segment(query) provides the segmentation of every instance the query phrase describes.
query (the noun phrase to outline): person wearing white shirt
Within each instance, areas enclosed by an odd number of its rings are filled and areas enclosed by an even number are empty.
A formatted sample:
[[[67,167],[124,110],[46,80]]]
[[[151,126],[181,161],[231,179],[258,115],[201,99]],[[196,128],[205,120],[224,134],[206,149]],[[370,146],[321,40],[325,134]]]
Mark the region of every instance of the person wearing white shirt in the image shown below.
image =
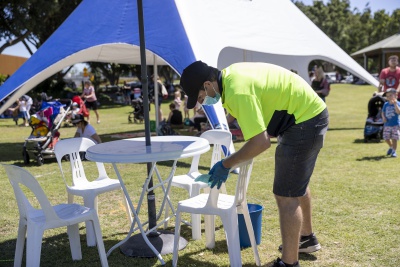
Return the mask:
[[[74,137],[85,137],[90,139],[96,143],[97,144],[101,143],[101,139],[96,132],[96,131],[93,126],[88,123],[81,114],[77,114],[72,120],[71,122],[78,127]]]

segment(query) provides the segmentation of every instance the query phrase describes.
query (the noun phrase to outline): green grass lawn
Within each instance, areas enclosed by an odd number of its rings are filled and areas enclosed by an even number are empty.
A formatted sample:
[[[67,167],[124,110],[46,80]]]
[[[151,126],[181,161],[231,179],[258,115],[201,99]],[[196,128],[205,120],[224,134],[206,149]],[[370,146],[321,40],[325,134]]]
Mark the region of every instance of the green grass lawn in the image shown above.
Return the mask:
[[[322,246],[318,253],[300,255],[301,267],[349,266],[400,266],[400,219],[399,191],[400,187],[399,168],[399,159],[386,157],[387,146],[384,142],[372,143],[364,143],[363,131],[367,114],[367,104],[375,89],[371,86],[333,85],[327,103],[330,114],[330,126],[310,184],[312,192],[314,213],[313,222],[314,229]],[[263,266],[270,266],[273,260],[280,256],[277,246],[281,243],[277,209],[272,190],[274,167],[274,151],[277,143],[273,140],[272,148],[255,158],[252,176],[248,190],[248,203],[263,204],[262,240],[258,248]],[[22,149],[25,138],[29,136],[30,130],[25,127],[16,127],[11,119],[0,119],[0,162],[23,166],[36,177],[53,204],[66,202],[68,196],[56,162],[48,159],[40,168],[33,160],[29,166],[24,166],[22,158]],[[85,228],[83,223],[80,228],[83,260],[73,262],[70,253],[69,244],[65,229],[46,230],[43,240],[41,260],[41,266],[101,266],[96,248],[87,248],[85,240]],[[0,266],[13,266],[13,261],[18,225],[18,210],[11,187],[5,174],[4,169],[0,168],[1,205],[0,210]],[[229,266],[229,259],[221,221],[217,218],[216,227],[216,247],[212,250],[205,249],[205,237],[197,241],[191,240],[191,229],[183,225],[181,233],[189,242],[187,247],[180,251],[179,266]],[[129,228],[120,192],[112,192],[99,196],[99,216],[106,250],[124,238]],[[100,108],[101,124],[94,125],[104,142],[121,138],[121,133],[143,132],[143,124],[129,124],[127,117],[132,108],[128,106],[113,106]],[[146,164],[120,164],[119,168],[133,199],[137,202],[146,171]],[[147,259],[126,257],[117,249],[108,257],[109,266],[160,266],[157,258]],[[251,249],[242,249],[243,266],[256,266]],[[171,196],[174,202],[188,197],[184,190],[173,188]],[[178,163],[177,174],[187,172],[191,160],[183,160]],[[74,127],[64,128],[60,130],[62,139],[72,137],[75,131]],[[166,174],[172,162],[163,162],[159,164],[162,174]],[[201,169],[206,170],[210,160],[208,153],[201,161]],[[227,182],[228,191],[233,191],[236,183],[233,175]],[[95,170],[93,164],[85,161],[88,177]],[[167,266],[171,266],[172,254],[163,256]],[[116,178],[111,165],[106,164],[109,175]],[[145,220],[147,207],[143,205],[141,215]],[[168,114],[168,104],[163,104],[164,117]],[[237,142],[234,146],[238,149],[245,143]],[[151,118],[154,118],[154,106],[151,106]],[[168,229],[173,231],[174,219]],[[82,203],[82,199],[75,197],[77,203]],[[158,208],[160,203],[157,197]],[[156,191],[156,196],[161,193]]]

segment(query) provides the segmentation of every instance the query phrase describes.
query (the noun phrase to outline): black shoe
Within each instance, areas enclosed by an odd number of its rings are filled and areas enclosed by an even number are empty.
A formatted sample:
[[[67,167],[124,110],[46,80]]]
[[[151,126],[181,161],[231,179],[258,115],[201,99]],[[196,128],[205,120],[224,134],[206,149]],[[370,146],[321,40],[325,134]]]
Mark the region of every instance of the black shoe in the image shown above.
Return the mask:
[[[277,258],[277,259],[272,266],[273,267],[286,267],[289,265],[287,265],[279,258]],[[296,267],[300,267],[300,265],[298,261],[296,264],[290,266]]]
[[[299,244],[299,253],[312,253],[317,251],[321,249],[321,246],[318,241],[314,233],[313,233],[309,236],[301,236]],[[282,245],[280,245],[279,248],[280,251],[282,251]]]

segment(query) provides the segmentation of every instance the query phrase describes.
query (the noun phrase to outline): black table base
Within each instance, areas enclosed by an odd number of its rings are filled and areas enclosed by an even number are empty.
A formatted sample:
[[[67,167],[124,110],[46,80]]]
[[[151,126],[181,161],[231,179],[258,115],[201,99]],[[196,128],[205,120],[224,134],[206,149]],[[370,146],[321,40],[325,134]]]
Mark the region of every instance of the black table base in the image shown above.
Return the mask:
[[[120,249],[123,254],[130,257],[139,257],[150,258],[157,257],[154,253],[149,247],[144,240],[141,234],[136,234],[128,239],[125,243],[120,246]],[[150,242],[161,255],[169,254],[173,254],[174,236],[173,232],[161,230],[162,231],[157,231],[157,234],[153,234],[151,233],[147,236]],[[185,248],[188,242],[183,238],[179,236],[179,250]]]

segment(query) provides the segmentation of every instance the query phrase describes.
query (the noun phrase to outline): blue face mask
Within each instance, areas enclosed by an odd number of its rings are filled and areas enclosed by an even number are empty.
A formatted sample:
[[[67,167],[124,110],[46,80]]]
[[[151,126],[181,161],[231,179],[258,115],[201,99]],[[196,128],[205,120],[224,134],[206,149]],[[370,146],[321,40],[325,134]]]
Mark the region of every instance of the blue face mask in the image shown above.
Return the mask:
[[[209,97],[211,96],[206,95],[206,97],[205,97],[203,102],[202,105],[213,105],[217,103],[220,99],[221,98],[220,94],[216,92],[213,86],[214,93],[215,92],[215,96],[213,97]],[[205,89],[205,91],[207,95],[207,91]]]

